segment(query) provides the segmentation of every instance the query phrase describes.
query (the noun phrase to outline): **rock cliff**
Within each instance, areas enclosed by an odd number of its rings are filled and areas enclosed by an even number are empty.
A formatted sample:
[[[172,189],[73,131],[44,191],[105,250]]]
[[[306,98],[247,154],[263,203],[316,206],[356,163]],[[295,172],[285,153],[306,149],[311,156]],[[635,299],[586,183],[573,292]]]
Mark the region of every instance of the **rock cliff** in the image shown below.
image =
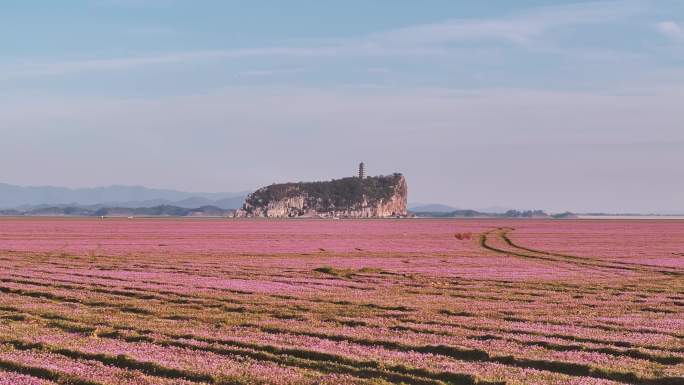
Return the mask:
[[[261,188],[250,194],[247,198],[242,208],[236,212],[236,217],[261,217],[278,218],[313,217],[377,218],[403,216],[407,215],[407,196],[408,190],[405,178],[400,173],[387,176],[380,176],[364,178],[346,178],[324,182],[310,182],[275,184]]]

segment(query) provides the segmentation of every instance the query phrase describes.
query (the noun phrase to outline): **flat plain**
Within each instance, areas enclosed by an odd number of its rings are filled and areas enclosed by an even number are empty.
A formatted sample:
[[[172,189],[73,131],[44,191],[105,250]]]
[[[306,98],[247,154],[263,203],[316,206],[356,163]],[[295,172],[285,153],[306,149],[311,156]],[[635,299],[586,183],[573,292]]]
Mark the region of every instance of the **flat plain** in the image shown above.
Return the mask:
[[[644,384],[653,385],[684,384],[684,221],[574,220],[232,220],[0,218],[0,384],[188,384]]]

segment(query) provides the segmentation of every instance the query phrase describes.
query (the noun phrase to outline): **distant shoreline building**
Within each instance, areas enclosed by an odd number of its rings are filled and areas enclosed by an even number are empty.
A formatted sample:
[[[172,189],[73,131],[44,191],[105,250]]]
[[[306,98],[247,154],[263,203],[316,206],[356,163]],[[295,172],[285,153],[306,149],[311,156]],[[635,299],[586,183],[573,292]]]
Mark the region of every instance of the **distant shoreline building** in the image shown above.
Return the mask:
[[[366,175],[365,164],[366,163],[362,162],[359,165],[358,176],[360,179],[364,179]]]

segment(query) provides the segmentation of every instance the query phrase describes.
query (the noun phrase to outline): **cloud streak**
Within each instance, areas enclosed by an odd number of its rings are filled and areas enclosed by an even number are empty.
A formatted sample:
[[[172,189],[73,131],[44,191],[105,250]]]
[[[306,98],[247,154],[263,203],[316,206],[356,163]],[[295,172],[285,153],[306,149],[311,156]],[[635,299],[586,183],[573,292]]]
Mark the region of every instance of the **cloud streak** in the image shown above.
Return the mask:
[[[490,40],[517,43],[525,43],[546,33],[556,28],[581,25],[598,24],[624,19],[634,15],[644,10],[640,4],[630,1],[611,1],[559,6],[542,7],[506,18],[496,19],[468,20],[451,20],[444,22],[409,27],[375,35],[371,37],[377,41],[403,45],[408,44],[445,44],[457,42]]]
[[[556,28],[589,24],[605,23],[630,17],[644,9],[639,4],[632,1],[616,1],[614,2],[586,3],[577,5],[544,7],[502,18],[475,20],[452,20],[436,23],[411,26],[339,41],[328,41],[313,45],[270,46],[264,47],[177,52],[155,55],[40,62],[3,68],[0,80],[69,74],[85,72],[130,70],[135,68],[177,64],[190,64],[199,62],[270,57],[292,58],[301,57],[320,58],[398,56],[420,57],[427,56],[453,55],[456,51],[451,44],[469,42],[499,42],[516,45],[528,45]],[[663,22],[658,25],[659,31],[671,37],[681,36],[681,30],[674,22]]]
[[[656,24],[657,30],[664,36],[670,39],[677,41],[684,41],[684,31],[681,26],[677,23],[673,21],[663,21]]]

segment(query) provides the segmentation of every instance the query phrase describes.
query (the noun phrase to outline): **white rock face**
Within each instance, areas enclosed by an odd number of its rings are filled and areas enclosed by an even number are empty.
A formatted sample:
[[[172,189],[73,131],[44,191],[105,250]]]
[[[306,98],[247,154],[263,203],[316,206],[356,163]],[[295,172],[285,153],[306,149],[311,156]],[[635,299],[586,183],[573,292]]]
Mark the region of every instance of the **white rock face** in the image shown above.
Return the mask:
[[[362,198],[343,207],[336,207],[331,203],[326,203],[323,197],[307,191],[302,184],[293,184],[274,185],[261,188],[250,195],[241,209],[236,212],[236,217],[255,217],[278,218],[311,217],[373,218],[381,218],[407,216],[407,198],[408,190],[405,178],[401,175],[397,174],[391,176],[374,178],[386,178],[384,182],[391,181],[389,185],[390,192],[370,202],[368,194],[365,190],[361,195]],[[353,182],[361,184],[366,187],[366,182]]]

